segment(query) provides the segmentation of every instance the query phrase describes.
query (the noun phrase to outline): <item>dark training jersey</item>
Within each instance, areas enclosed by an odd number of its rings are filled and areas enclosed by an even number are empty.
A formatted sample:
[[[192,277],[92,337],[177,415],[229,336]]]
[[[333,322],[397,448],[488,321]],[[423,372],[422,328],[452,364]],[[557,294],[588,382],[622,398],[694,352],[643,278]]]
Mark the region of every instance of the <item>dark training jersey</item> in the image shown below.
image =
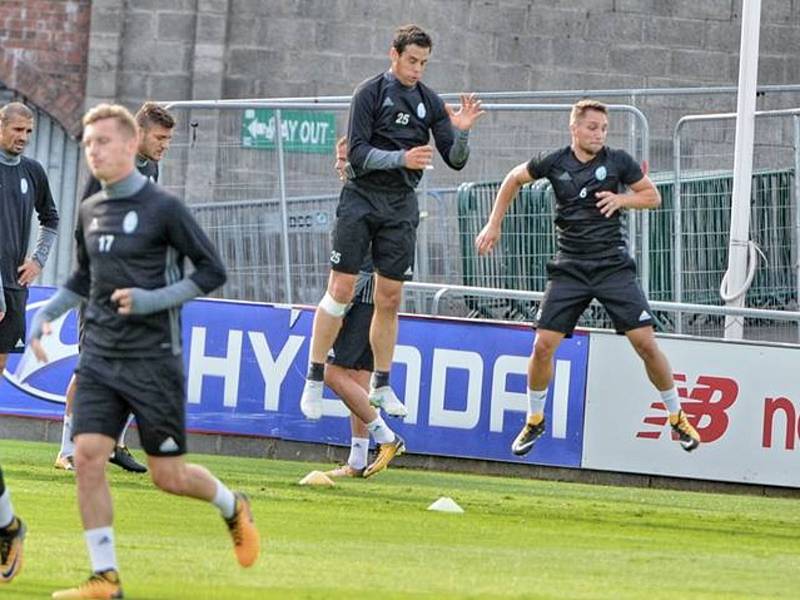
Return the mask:
[[[159,169],[158,162],[136,156],[136,166],[139,172],[153,182],[157,184],[159,176]],[[84,200],[100,191],[102,187],[99,181],[95,177],[90,174],[90,176],[80,200]]]
[[[420,82],[410,88],[402,85],[389,71],[367,80],[358,86],[351,101],[348,132],[348,160],[356,175],[350,182],[368,189],[398,191],[414,190],[423,175],[423,171],[400,168],[388,170],[365,170],[364,165],[370,151],[374,148],[386,151],[406,150],[427,144],[433,132],[437,150],[450,168],[460,170],[464,165],[453,165],[447,156],[455,140],[452,125],[443,100],[432,90]]]
[[[543,153],[531,159],[527,165],[528,172],[533,179],[546,178],[550,181],[556,197],[555,222],[557,229],[557,244],[559,252],[569,256],[602,258],[619,254],[620,250],[627,251],[626,223],[622,211],[617,211],[610,217],[605,217],[596,205],[599,199],[594,195],[600,191],[622,192],[626,186],[640,181],[644,176],[640,167],[627,152],[604,147],[590,162],[582,163],[576,157],[569,146],[548,154]]]
[[[32,210],[36,210],[40,226],[57,232],[59,218],[44,169],[38,162],[25,156],[20,156],[20,162],[12,166],[0,162],[0,266],[3,284],[6,289],[23,289],[18,283],[18,267],[24,263],[27,255],[31,230]]]
[[[180,306],[146,315],[120,315],[110,297],[115,289],[136,287],[149,290],[165,287],[181,280],[184,276],[183,265],[185,256],[191,260],[196,270],[189,277],[205,295],[225,283],[225,269],[213,245],[181,201],[152,182],[147,182],[143,188],[130,197],[109,199],[103,191],[81,202],[77,226],[77,268],[65,284],[66,288],[88,299],[86,310],[82,351],[108,357],[141,358],[180,353],[181,347]]]

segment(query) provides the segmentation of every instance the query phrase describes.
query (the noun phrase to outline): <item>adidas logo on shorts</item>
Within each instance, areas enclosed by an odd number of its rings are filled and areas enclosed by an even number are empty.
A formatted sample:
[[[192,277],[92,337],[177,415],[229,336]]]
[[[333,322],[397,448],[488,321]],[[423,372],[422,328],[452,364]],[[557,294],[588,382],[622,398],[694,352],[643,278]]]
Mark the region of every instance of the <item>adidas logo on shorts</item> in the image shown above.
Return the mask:
[[[171,436],[167,438],[160,444],[159,449],[160,452],[165,453],[175,452],[179,450],[179,448],[175,440]]]
[[[648,312],[643,310],[639,317],[639,321],[645,321],[650,319],[651,318]]]

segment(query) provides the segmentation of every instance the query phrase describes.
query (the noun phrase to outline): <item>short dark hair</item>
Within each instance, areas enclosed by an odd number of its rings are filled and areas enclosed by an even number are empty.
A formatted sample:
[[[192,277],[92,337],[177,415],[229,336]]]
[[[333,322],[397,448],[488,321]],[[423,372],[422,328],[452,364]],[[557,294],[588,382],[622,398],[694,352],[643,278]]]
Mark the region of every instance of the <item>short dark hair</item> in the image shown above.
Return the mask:
[[[168,111],[156,102],[146,101],[137,112],[135,116],[136,121],[140,128],[147,129],[153,125],[159,125],[169,129],[175,128],[175,119]]]
[[[34,119],[34,114],[32,110],[22,103],[18,102],[11,102],[0,108],[0,121],[5,121],[17,117],[22,117],[26,119]]]
[[[432,51],[432,39],[427,33],[418,26],[414,24],[409,24],[400,27],[396,30],[392,45],[400,55],[408,45],[416,45],[422,48],[427,48]]]

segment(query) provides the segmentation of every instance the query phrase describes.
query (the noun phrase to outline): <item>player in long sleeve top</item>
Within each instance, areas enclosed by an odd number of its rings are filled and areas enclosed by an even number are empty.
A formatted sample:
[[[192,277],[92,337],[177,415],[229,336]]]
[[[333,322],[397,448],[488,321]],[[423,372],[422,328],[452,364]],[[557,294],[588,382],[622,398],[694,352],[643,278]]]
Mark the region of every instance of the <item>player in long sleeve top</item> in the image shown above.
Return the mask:
[[[462,169],[469,157],[468,132],[484,113],[475,95],[462,95],[460,107],[455,111],[421,81],[432,47],[431,37],[416,25],[408,25],[397,29],[390,52],[391,69],[362,83],[356,90],[351,103],[348,132],[346,180],[340,196],[330,258],[331,271],[327,289],[316,311],[312,335],[307,378],[301,398],[301,410],[307,418],[316,419],[322,417],[322,395],[325,359],[337,336],[347,307],[352,299],[359,270],[367,253],[371,252],[375,273],[374,313],[370,328],[370,341],[374,356],[374,368],[370,383],[370,402],[394,416],[405,416],[406,410],[389,385],[389,375],[397,334],[397,313],[401,300],[403,282],[412,278],[419,212],[415,188],[433,157],[433,147],[428,144],[432,133],[439,153],[449,168]],[[381,450],[392,453],[392,445],[383,444]],[[398,435],[395,450],[403,444]]]
[[[29,341],[38,360],[48,360],[41,338],[50,331],[49,323],[84,299],[88,300],[73,419],[78,502],[94,574],[76,588],[55,592],[52,598],[101,597],[122,597],[114,540],[112,501],[105,473],[107,459],[130,411],[136,417],[152,480],[162,491],[207,501],[218,507],[230,531],[237,560],[246,568],[256,561],[260,548],[259,534],[253,523],[249,500],[242,494],[233,492],[200,465],[186,463],[185,399],[179,307],[197,294],[206,294],[225,283],[225,270],[215,248],[180,200],[146,179],[134,168],[139,129],[132,115],[122,106],[101,104],[84,115],[84,144],[88,166],[103,185],[103,190],[81,204],[77,230],[77,269],[34,318]],[[184,255],[191,260],[196,270],[186,277],[181,266]]]
[[[4,283],[3,288],[5,316],[0,322],[0,373],[4,369],[9,353],[23,351],[26,325],[25,314],[28,295],[28,287],[40,273],[56,240],[59,219],[44,169],[37,161],[22,154],[32,134],[34,126],[34,114],[29,108],[19,102],[12,102],[0,109],[0,241],[0,274]],[[37,214],[39,223],[38,238],[33,252],[29,255],[28,248],[34,210]]]
[[[158,184],[159,170],[159,163],[170,146],[175,126],[175,119],[167,110],[157,103],[148,101],[144,103],[136,113],[135,118],[140,130],[139,141],[136,158],[136,167],[139,172],[153,182]],[[72,406],[77,385],[76,378],[74,374],[67,387],[61,443],[54,465],[57,469],[74,470],[74,445],[72,441]],[[146,474],[147,468],[136,460],[125,443],[126,433],[133,418],[129,418],[120,434],[116,446],[108,461],[127,471]],[[90,174],[81,199],[85,200],[100,191],[102,187],[98,179]],[[82,337],[84,318],[84,303],[78,309],[79,347]]]

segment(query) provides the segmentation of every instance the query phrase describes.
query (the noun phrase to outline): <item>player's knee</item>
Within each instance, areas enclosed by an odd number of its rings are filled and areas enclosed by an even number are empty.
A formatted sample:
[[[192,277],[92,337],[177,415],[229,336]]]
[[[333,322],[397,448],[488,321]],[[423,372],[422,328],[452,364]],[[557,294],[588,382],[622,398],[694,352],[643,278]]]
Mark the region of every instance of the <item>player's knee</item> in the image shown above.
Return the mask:
[[[634,349],[640,357],[646,364],[657,360],[660,355],[660,351],[654,339],[639,341],[633,344]]]
[[[108,457],[104,452],[99,452],[93,449],[87,448],[83,448],[76,444],[74,457],[76,476],[85,481],[95,480],[103,478]]]
[[[374,299],[374,303],[377,310],[392,311],[396,312],[399,310],[402,299],[402,287],[398,286],[399,287],[383,288],[379,288],[375,290]]]
[[[318,306],[324,312],[333,317],[340,318],[344,316],[347,310],[348,302],[343,302],[337,301],[335,297],[328,292],[326,292]]]
[[[552,358],[559,344],[543,337],[537,337],[533,347],[532,360],[535,361],[550,361]]]

